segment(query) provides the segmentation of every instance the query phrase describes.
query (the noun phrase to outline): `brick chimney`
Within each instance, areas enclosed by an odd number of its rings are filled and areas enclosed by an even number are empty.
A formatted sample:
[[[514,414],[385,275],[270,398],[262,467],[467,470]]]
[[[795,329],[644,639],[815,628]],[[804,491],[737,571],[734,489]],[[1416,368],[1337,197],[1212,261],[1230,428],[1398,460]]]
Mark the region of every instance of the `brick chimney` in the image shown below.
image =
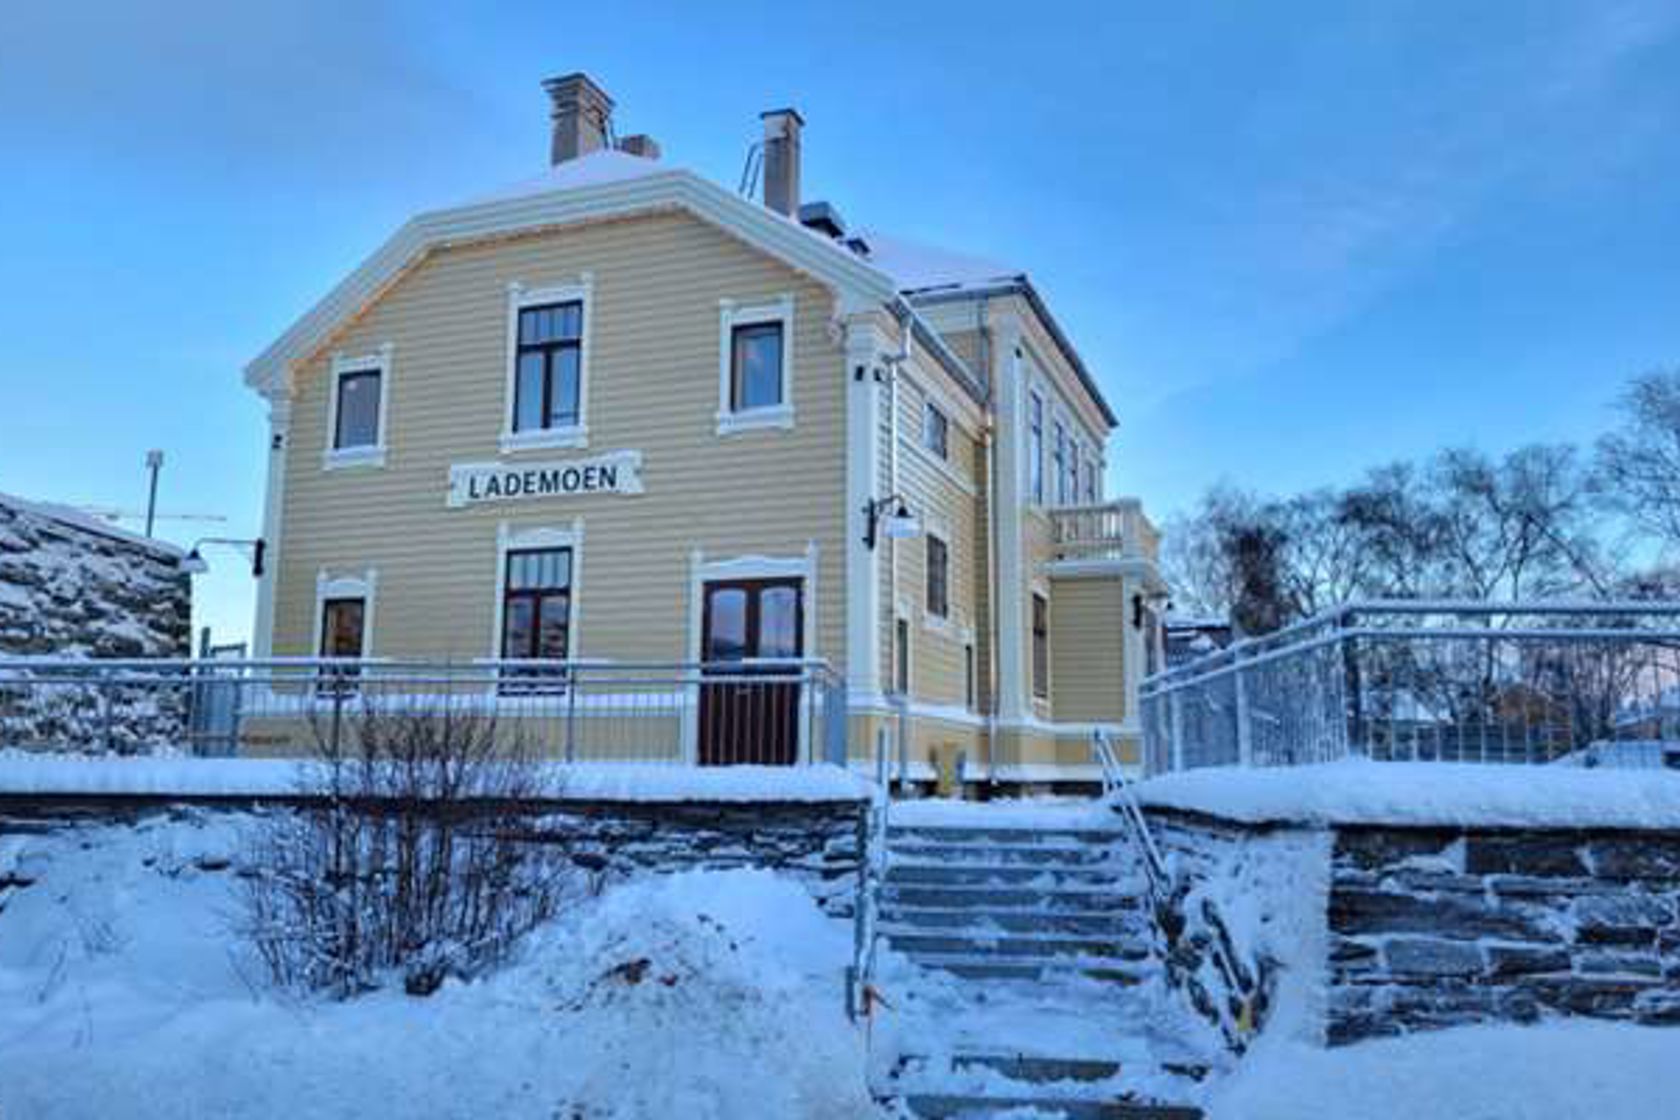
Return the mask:
[[[631,155],[651,160],[659,160],[661,153],[660,145],[649,135],[639,133],[619,139],[618,146],[619,150]]]
[[[800,203],[801,145],[802,117],[792,107],[764,112],[760,115],[764,125],[763,154],[763,201],[765,206],[791,218],[796,218]]]
[[[607,148],[613,101],[597,84],[584,73],[579,72],[543,81],[543,86],[552,100],[551,117],[552,123],[551,164],[557,164]]]

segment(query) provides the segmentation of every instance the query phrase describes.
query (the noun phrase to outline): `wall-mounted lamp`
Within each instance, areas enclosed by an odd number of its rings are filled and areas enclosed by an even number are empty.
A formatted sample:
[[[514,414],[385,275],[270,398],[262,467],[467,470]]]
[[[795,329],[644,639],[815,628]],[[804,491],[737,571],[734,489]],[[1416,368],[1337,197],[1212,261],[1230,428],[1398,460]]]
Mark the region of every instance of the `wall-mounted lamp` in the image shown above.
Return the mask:
[[[919,521],[911,514],[903,498],[897,494],[887,498],[869,501],[865,506],[867,526],[863,540],[867,548],[874,551],[878,538],[878,531],[891,539],[903,539],[917,536],[920,531]]]
[[[252,562],[252,578],[261,578],[264,573],[264,562],[266,550],[265,539],[201,538],[180,562],[180,569],[192,575],[203,574],[209,571],[209,566],[201,554],[201,546],[208,544],[222,545],[249,551]]]

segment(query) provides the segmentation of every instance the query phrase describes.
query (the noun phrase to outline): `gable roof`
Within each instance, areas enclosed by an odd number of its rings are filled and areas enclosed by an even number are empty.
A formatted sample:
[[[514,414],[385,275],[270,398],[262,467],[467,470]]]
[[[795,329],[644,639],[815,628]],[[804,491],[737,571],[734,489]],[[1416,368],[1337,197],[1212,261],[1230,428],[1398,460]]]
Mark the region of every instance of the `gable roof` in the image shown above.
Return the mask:
[[[893,304],[899,299],[897,286],[886,273],[832,240],[687,170],[609,149],[557,165],[542,175],[451,207],[423,213],[410,220],[244,368],[246,384],[266,393],[277,387],[293,364],[313,354],[343,321],[362,310],[411,267],[436,250],[485,238],[649,212],[680,210],[718,226],[859,304]]]
[[[932,304],[1007,294],[1022,294],[1050,334],[1110,427],[1118,427],[1118,420],[1081,357],[1024,270],[994,260],[926,244],[869,229],[861,235],[869,261],[893,277],[903,295],[915,304]]]

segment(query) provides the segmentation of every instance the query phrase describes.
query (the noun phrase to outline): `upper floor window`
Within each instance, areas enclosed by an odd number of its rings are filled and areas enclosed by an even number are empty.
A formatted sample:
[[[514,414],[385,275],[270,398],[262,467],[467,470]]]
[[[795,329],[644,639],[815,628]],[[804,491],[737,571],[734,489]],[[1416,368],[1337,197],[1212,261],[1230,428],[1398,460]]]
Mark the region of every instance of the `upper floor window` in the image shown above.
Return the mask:
[[[357,357],[335,355],[332,361],[329,391],[328,442],[323,461],[324,469],[361,465],[378,466],[384,463],[386,420],[391,348],[388,344],[373,354]]]
[[[749,410],[779,406],[783,403],[782,364],[783,342],[781,323],[764,323],[733,327],[731,360],[732,370],[730,408],[737,413]]]
[[[1029,442],[1028,449],[1029,471],[1029,488],[1033,501],[1042,504],[1045,496],[1043,471],[1044,453],[1043,398],[1034,392],[1029,398]]]
[[[1056,490],[1056,503],[1062,506],[1069,502],[1066,468],[1068,453],[1066,429],[1060,421],[1054,423],[1054,432],[1052,449],[1053,461],[1053,477]]]
[[[1089,505],[1096,505],[1099,499],[1099,479],[1100,467],[1097,459],[1093,457],[1086,460],[1084,479],[1085,487],[1084,501]]]
[[[501,442],[504,452],[526,448],[587,446],[586,424],[590,280],[587,274],[579,285],[530,291],[517,284],[510,287],[508,399],[506,422]]]
[[[923,447],[942,460],[949,459],[949,420],[944,411],[930,401],[925,406],[924,410],[922,440]]]
[[[513,431],[522,432],[577,427],[581,414],[582,301],[524,307],[519,310]]]
[[[1079,483],[1081,463],[1083,458],[1080,442],[1076,439],[1070,439],[1066,468],[1065,503],[1077,503],[1079,499]]]
[[[792,328],[792,296],[787,296],[772,304],[744,307],[725,300],[721,303],[719,406],[717,420],[719,435],[743,430],[792,427],[793,413],[790,347]]]
[[[950,613],[949,594],[949,557],[948,546],[944,540],[930,533],[926,537],[926,608],[929,614],[941,619],[948,618]]]

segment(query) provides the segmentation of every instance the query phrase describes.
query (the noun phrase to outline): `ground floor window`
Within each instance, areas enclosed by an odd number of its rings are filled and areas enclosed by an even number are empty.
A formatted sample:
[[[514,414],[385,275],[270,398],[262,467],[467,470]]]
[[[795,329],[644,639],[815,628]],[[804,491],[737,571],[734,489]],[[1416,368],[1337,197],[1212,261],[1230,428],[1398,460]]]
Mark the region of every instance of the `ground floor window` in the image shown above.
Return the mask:
[[[901,617],[896,620],[894,648],[894,690],[901,695],[908,695],[910,686],[910,629],[908,620]]]
[[[562,547],[510,550],[506,553],[502,610],[502,657],[507,659],[564,661],[568,657],[572,575],[572,549]],[[512,674],[518,676],[541,676],[541,670],[529,670]]]
[[[1033,696],[1046,699],[1049,694],[1048,600],[1043,596],[1035,593],[1032,597],[1032,680]]]
[[[975,646],[971,643],[964,645],[965,685],[965,703],[967,708],[972,711],[977,709],[977,671]]]
[[[351,597],[326,599],[322,605],[321,644],[320,656],[333,658],[362,658],[364,644],[365,600]]]

